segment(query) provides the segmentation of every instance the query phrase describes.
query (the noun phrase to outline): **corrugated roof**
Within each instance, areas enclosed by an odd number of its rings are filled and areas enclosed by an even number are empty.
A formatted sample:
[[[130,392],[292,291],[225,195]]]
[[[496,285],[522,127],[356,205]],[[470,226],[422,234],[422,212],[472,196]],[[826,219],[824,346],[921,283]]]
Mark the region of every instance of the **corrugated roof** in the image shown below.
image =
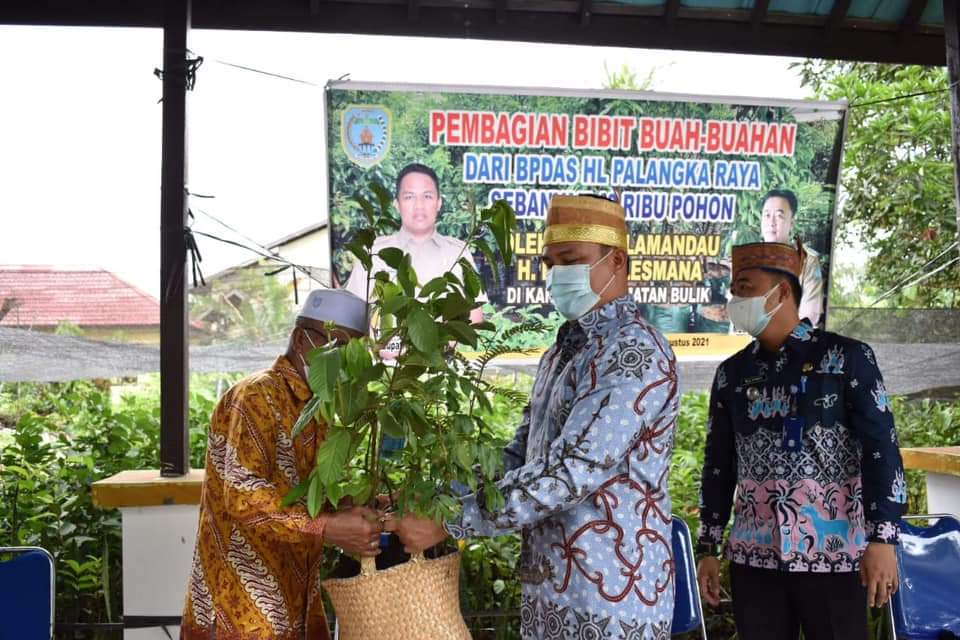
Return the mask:
[[[913,64],[943,65],[945,60],[943,0],[341,0],[335,3],[316,0],[192,0],[193,28],[295,31],[470,38],[762,54]],[[0,9],[0,23],[111,26],[162,26],[163,0],[97,0],[63,0],[53,3],[30,0],[4,0]]]
[[[0,321],[1,326],[49,327],[69,323],[82,327],[109,327],[158,326],[160,322],[160,305],[156,299],[108,271],[97,268],[69,268],[41,265],[0,265],[0,309],[11,309]]]

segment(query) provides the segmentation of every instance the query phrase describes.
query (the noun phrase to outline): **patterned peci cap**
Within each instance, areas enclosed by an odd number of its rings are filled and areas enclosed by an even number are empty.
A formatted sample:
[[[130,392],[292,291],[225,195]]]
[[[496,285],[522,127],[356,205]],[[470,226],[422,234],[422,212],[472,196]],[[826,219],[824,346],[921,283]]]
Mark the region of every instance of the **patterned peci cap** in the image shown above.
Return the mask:
[[[761,268],[779,271],[798,279],[801,272],[801,263],[802,259],[797,247],[788,244],[778,243],[753,243],[735,246],[732,250],[732,279],[736,279],[740,271],[755,268]]]
[[[566,242],[591,242],[627,250],[628,237],[625,219],[625,211],[621,205],[616,202],[604,198],[585,196],[565,196],[557,195],[551,200],[544,237],[544,245]]]

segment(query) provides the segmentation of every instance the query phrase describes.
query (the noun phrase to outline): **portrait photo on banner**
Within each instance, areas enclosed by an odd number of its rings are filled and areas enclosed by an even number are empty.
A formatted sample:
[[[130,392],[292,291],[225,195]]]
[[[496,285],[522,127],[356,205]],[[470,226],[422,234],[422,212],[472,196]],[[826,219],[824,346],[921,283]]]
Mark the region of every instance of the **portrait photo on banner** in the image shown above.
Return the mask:
[[[630,293],[642,306],[645,318],[668,336],[680,357],[714,359],[734,353],[750,340],[732,329],[724,307],[729,294],[731,246],[748,242],[779,242],[794,245],[801,256],[802,316],[823,327],[825,320],[838,179],[846,113],[845,103],[722,98],[619,91],[574,92],[519,89],[330,82],[326,92],[329,211],[333,282],[359,295],[368,295],[366,270],[345,247],[367,223],[355,195],[375,199],[370,186],[375,181],[389,191],[397,231],[377,237],[373,251],[395,246],[409,254],[421,285],[448,270],[459,271],[458,259],[465,256],[485,280],[488,296],[470,319],[506,326],[532,318],[542,319],[549,330],[516,346],[536,353],[549,345],[563,320],[553,309],[545,290],[546,267],[540,262],[545,216],[554,195],[592,193],[621,202],[627,215]],[[501,199],[517,213],[518,229],[512,240],[517,259],[510,269],[494,269],[483,255],[471,255],[465,247],[475,213]],[[373,271],[390,269],[375,257]]]

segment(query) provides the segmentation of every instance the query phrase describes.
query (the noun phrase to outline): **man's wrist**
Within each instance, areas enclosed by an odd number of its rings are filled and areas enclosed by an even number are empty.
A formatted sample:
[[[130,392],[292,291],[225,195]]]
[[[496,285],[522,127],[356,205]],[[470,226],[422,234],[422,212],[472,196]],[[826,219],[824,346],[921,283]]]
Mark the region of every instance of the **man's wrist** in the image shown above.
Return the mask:
[[[304,532],[319,540],[323,540],[327,522],[327,514],[320,514],[314,518],[307,517],[306,521],[303,527]]]

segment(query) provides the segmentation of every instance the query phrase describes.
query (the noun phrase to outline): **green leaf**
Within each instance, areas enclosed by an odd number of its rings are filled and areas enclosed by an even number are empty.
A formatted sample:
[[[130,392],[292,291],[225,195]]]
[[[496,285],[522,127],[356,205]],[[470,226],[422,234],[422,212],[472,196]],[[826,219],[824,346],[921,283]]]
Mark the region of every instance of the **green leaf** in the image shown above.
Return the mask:
[[[394,391],[401,392],[410,392],[420,396],[423,392],[423,386],[417,378],[405,377],[397,377],[393,382],[392,387]]]
[[[470,325],[462,321],[452,320],[444,323],[443,328],[457,340],[476,348],[478,343],[479,338],[476,332]]]
[[[387,247],[379,251],[377,255],[390,267],[395,270],[399,269],[403,261],[404,253],[401,249],[393,247]]]
[[[409,254],[405,254],[397,271],[396,277],[398,282],[401,286],[406,294],[411,297],[415,297],[415,291],[418,284],[417,276],[413,268]]]
[[[340,500],[344,495],[344,488],[343,484],[338,482],[327,485],[327,499],[335,510],[337,508]]]
[[[317,450],[316,459],[316,473],[322,484],[327,487],[336,482],[341,482],[346,472],[346,465],[351,456],[352,443],[351,433],[343,429],[332,429],[323,443]]]
[[[377,181],[373,181],[370,185],[371,190],[374,192],[378,199],[380,211],[382,217],[390,217],[391,213],[391,207],[393,199],[392,195],[382,184]]]
[[[355,240],[345,245],[345,246],[357,259],[364,268],[369,272],[372,268],[372,259],[368,251],[358,242]]]
[[[458,463],[465,470],[470,471],[475,461],[474,450],[474,446],[472,442],[468,441],[461,441],[456,445],[454,452]]]
[[[338,412],[343,426],[349,426],[354,424],[360,418],[367,406],[369,399],[369,393],[365,384],[358,384],[354,382],[341,384],[338,388],[337,401]]]
[[[283,498],[281,502],[281,506],[286,508],[295,504],[308,492],[312,479],[312,475],[289,491]]]
[[[482,283],[479,275],[470,261],[466,258],[461,258],[458,262],[462,269],[465,288],[467,295],[472,298],[476,298],[482,291]]]
[[[415,309],[407,316],[408,330],[408,334],[411,341],[416,348],[422,352],[427,353],[434,351],[438,348],[439,340],[439,334],[436,322],[422,309]]]
[[[472,324],[473,329],[477,331],[496,331],[497,328],[496,325],[491,322],[487,321]]]
[[[428,282],[427,284],[422,287],[419,293],[419,298],[424,299],[434,294],[440,293],[446,290],[448,285],[446,278],[442,277],[436,277]]]
[[[377,416],[379,425],[383,433],[388,436],[395,438],[401,438],[405,437],[406,433],[397,419],[389,409],[385,407],[378,411]]]
[[[343,349],[346,368],[352,378],[360,378],[365,371],[373,366],[371,355],[367,347],[364,339],[353,338]]]
[[[305,405],[292,430],[291,437],[295,439],[303,430],[315,417],[319,410],[321,398],[315,394]]]
[[[311,517],[317,517],[321,510],[323,502],[323,489],[321,481],[318,474],[312,476],[308,492],[307,505],[308,512]]]
[[[512,235],[516,229],[516,218],[514,212],[506,202],[501,200],[492,204],[493,214],[490,223],[490,229],[494,236],[504,262],[505,266],[510,267],[513,262],[513,248],[510,241]]]
[[[505,506],[505,500],[503,495],[495,484],[490,483],[485,486],[484,494],[486,510],[491,513],[496,513]]]
[[[320,397],[325,403],[333,399],[341,366],[341,348],[324,348],[311,351],[307,358],[310,365],[309,384],[314,393]]]
[[[373,488],[365,476],[361,478],[355,478],[345,486],[344,493],[354,498],[354,504],[361,505],[367,504],[372,496]]]
[[[474,305],[461,295],[457,293],[450,293],[441,300],[441,314],[444,320],[448,320],[468,316]]]
[[[393,296],[383,300],[381,305],[382,313],[391,315],[396,314],[407,307],[411,301],[410,298],[402,294],[395,294]]]
[[[474,242],[475,246],[482,252],[491,268],[493,272],[495,282],[499,282],[499,261],[489,245],[483,238],[477,238]]]
[[[427,419],[425,411],[422,405],[415,401],[411,401],[406,404],[407,413],[412,431],[418,436],[425,436],[431,429],[430,423]]]
[[[453,423],[457,432],[464,436],[468,436],[472,434],[474,430],[474,420],[468,415],[459,414],[453,417]]]
[[[376,218],[374,208],[368,200],[357,193],[353,198],[354,201],[358,203],[369,224],[374,226]]]
[[[500,462],[498,451],[484,447],[479,450],[478,456],[481,467],[481,472],[485,479],[489,480],[494,478],[499,468]]]
[[[386,372],[388,368],[381,362],[365,370],[361,376],[359,376],[356,382],[363,385],[367,385],[374,381],[381,379]]]

